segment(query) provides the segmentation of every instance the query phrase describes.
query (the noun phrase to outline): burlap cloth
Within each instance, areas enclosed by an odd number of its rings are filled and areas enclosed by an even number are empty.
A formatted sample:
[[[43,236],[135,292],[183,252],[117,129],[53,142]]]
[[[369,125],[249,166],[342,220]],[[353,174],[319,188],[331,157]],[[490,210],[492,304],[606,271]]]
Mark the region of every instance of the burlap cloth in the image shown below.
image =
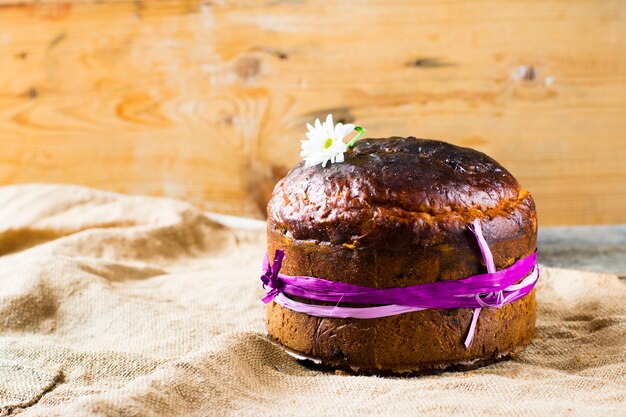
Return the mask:
[[[301,366],[266,338],[258,275],[264,247],[263,224],[235,221],[236,227],[224,227],[186,203],[164,199],[125,196],[78,187],[29,185],[0,187],[0,414],[19,414],[24,416],[89,415],[116,416],[197,416],[228,415],[249,416],[282,415],[341,416],[386,414],[396,416],[508,415],[531,416],[564,415],[625,415],[626,411],[626,289],[616,276],[543,268],[538,293],[540,309],[536,341],[517,359],[496,364],[476,371],[415,378],[388,378],[344,376],[321,372]]]

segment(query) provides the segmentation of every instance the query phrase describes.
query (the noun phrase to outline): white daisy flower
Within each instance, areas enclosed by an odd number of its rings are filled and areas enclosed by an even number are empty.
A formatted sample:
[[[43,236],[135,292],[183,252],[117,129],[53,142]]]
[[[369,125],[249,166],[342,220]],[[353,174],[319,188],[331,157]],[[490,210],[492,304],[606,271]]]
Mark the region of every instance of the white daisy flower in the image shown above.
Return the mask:
[[[345,124],[339,123],[334,126],[332,115],[329,114],[325,122],[321,123],[317,118],[314,126],[307,123],[308,132],[306,134],[307,140],[302,140],[302,149],[301,156],[304,158],[306,167],[321,164],[324,168],[330,160],[331,163],[339,163],[344,161],[344,153],[365,130],[352,124]],[[360,133],[348,144],[344,144],[343,140],[347,135],[356,130]]]

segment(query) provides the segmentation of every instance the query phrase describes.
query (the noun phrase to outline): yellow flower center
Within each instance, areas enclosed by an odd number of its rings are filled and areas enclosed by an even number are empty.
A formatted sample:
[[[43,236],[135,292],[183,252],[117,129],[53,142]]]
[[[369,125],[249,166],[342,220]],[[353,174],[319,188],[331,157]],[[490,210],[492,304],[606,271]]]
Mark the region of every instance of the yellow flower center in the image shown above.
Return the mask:
[[[333,142],[332,138],[328,138],[325,143],[324,146],[325,149],[327,149],[331,146]]]

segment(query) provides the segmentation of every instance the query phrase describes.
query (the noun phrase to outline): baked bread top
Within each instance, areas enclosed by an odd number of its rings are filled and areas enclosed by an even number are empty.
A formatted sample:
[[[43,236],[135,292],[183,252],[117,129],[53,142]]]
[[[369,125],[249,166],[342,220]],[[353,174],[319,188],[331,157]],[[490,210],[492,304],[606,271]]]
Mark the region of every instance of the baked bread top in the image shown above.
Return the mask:
[[[268,206],[269,228],[296,240],[308,240],[351,246],[383,244],[393,246],[416,245],[431,245],[455,240],[474,218],[488,219],[485,232],[495,238],[509,234],[517,234],[523,230],[536,232],[535,206],[531,196],[506,169],[484,153],[439,141],[413,138],[392,137],[383,139],[367,139],[359,141],[346,153],[344,162],[321,166],[306,167],[303,162],[297,165],[276,186]]]

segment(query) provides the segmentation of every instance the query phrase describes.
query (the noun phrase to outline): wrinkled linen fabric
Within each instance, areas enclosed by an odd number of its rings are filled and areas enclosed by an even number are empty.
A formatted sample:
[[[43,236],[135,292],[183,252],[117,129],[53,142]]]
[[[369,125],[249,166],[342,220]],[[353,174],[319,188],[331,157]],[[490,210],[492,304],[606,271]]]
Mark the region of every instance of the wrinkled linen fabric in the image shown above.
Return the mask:
[[[537,291],[539,306],[536,340],[519,357],[469,372],[451,372],[425,377],[393,378],[340,375],[303,366],[266,338],[260,276],[265,246],[265,225],[259,222],[210,216],[186,203],[168,199],[122,195],[75,186],[23,185],[0,187],[0,415],[41,416],[307,416],[391,415],[396,416],[465,416],[626,415],[626,287],[616,276],[543,267]]]

